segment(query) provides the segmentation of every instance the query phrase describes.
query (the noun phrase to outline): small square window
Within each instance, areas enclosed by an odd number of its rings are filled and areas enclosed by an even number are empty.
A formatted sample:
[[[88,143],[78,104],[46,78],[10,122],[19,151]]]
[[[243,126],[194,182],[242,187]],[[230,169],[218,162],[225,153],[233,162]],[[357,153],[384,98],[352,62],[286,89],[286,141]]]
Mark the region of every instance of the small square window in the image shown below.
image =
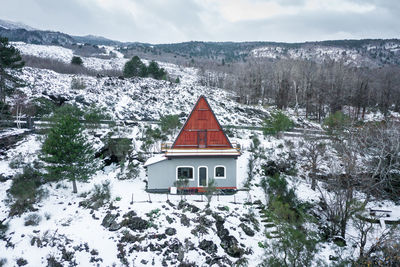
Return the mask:
[[[180,179],[193,179],[193,167],[179,167],[177,170],[177,178]]]
[[[221,166],[219,166],[215,168],[215,178],[225,178],[225,167]]]

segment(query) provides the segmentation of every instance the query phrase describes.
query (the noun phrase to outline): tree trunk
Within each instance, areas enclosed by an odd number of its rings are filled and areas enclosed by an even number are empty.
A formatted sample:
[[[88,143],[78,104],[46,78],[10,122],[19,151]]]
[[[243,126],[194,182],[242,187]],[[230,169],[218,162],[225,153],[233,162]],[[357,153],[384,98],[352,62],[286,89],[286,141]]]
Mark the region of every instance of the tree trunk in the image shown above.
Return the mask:
[[[312,180],[311,189],[315,191],[316,187],[316,179],[314,173],[312,176]]]
[[[77,187],[76,180],[74,179],[72,180],[73,186],[73,193],[77,193]]]

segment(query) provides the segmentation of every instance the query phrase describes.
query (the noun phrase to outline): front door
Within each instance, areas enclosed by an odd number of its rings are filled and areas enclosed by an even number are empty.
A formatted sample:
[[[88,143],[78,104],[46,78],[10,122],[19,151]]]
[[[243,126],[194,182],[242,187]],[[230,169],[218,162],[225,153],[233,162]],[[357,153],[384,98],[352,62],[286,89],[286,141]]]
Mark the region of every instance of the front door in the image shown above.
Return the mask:
[[[208,183],[207,172],[207,167],[199,167],[199,178],[198,176],[199,180],[199,187],[206,187]]]
[[[198,147],[201,148],[205,148],[207,143],[207,131],[205,130],[202,130],[198,131]]]

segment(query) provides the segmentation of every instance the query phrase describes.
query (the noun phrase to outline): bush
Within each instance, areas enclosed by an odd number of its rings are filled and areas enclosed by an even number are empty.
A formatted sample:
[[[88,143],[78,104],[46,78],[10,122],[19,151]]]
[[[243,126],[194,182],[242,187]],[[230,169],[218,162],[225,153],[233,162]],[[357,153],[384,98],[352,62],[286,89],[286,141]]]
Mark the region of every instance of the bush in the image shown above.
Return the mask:
[[[157,62],[153,61],[152,60],[147,68],[148,77],[149,76],[159,80],[161,79],[165,80],[166,78],[167,73],[166,72],[163,68],[160,68]]]
[[[6,258],[0,258],[0,267],[6,266],[7,260]]]
[[[71,64],[76,65],[77,65],[81,66],[83,63],[83,59],[82,61],[81,57],[77,56],[73,56],[71,62]]]
[[[96,184],[93,189],[92,192],[91,197],[87,200],[81,202],[80,205],[81,205],[87,208],[97,209],[102,206],[110,200],[111,196],[111,191],[110,182],[111,181],[107,180],[100,184]]]
[[[52,100],[42,97],[38,98],[37,98],[32,101],[34,105],[35,111],[35,115],[40,117],[46,115],[51,114],[55,110],[57,106],[56,105]]]
[[[280,111],[277,112],[272,114],[270,118],[265,119],[263,125],[263,131],[264,135],[275,135],[279,133],[279,132],[286,131],[294,127],[294,123],[283,113]]]
[[[29,214],[29,215],[25,217],[24,221],[24,225],[27,226],[35,226],[39,225],[39,224],[42,219],[42,218],[39,214],[35,213],[31,214]]]
[[[165,115],[167,116],[162,116],[160,119],[160,126],[163,133],[167,133],[168,134],[172,133],[178,128],[182,125],[181,124],[179,120],[179,116],[177,115]]]
[[[28,264],[28,261],[21,257],[22,258],[18,258],[16,261],[17,265],[19,266],[23,266]]]
[[[86,85],[83,79],[81,78],[74,78],[76,77],[72,78],[71,83],[71,89],[81,90],[86,88]]]
[[[26,166],[23,170],[24,173],[15,175],[13,179],[12,184],[8,192],[14,201],[10,209],[10,216],[19,215],[29,210],[33,210],[33,204],[40,200],[44,196],[44,191],[40,189],[40,187],[44,181],[42,174],[30,166]]]
[[[329,133],[331,134],[337,131],[341,131],[345,129],[350,123],[350,118],[342,112],[340,111],[336,111],[335,113],[331,114],[325,119],[324,124],[324,125],[328,132]]]

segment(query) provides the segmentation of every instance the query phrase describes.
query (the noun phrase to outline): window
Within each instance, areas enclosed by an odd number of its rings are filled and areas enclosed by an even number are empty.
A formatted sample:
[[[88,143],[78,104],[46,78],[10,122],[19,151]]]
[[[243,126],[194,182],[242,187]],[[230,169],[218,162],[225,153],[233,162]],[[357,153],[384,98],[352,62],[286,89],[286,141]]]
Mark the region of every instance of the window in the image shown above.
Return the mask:
[[[184,179],[193,180],[194,178],[193,172],[194,168],[189,166],[183,166],[181,167],[177,167],[177,179]]]
[[[226,171],[224,166],[216,166],[215,169],[215,173],[214,178],[217,179],[222,179],[226,178]]]

